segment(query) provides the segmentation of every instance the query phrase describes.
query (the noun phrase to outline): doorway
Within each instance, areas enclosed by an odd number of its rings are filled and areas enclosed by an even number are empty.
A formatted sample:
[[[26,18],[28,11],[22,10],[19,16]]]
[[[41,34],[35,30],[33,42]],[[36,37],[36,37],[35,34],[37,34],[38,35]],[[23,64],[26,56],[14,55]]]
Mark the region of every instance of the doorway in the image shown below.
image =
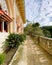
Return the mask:
[[[0,32],[2,32],[2,22],[0,22]]]
[[[4,22],[4,31],[7,32],[7,22]]]

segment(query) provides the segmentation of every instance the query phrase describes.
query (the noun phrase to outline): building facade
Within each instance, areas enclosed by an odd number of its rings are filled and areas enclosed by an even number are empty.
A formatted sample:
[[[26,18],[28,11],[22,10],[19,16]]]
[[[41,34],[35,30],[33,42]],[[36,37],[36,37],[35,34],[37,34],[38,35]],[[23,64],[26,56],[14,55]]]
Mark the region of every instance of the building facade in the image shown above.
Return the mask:
[[[4,32],[15,33],[23,33],[23,25],[25,22],[25,9],[24,0],[1,0],[0,3],[0,32]]]

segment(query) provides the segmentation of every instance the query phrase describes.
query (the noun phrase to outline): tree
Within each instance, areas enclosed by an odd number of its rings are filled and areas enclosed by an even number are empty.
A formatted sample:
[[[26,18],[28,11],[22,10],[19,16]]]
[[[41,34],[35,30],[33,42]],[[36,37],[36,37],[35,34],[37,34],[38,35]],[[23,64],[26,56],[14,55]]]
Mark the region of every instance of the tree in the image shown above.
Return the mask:
[[[27,25],[24,29],[25,34],[29,34],[30,31],[32,31],[32,24],[31,23]]]
[[[48,30],[44,29],[43,32],[46,37],[51,37],[51,34]]]
[[[44,36],[43,32],[39,26],[41,24],[37,23],[32,23],[34,24],[28,24],[25,29],[25,33],[29,34],[40,35],[42,36],[43,34]]]
[[[32,32],[32,34],[37,35],[44,36],[43,31],[43,29],[42,31],[40,27],[33,27]]]
[[[41,25],[37,22],[35,23],[33,23],[32,26],[35,27],[39,27]]]

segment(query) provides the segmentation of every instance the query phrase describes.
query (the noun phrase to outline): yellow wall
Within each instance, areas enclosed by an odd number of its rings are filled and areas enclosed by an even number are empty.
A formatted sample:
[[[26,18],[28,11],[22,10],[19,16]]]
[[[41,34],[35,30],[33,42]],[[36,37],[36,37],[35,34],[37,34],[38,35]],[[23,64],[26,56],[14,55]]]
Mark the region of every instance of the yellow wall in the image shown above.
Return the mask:
[[[22,33],[23,31],[23,19],[21,15],[20,10],[15,0],[6,0],[7,8],[8,8],[8,12],[10,16],[13,20],[10,24],[10,28],[9,28],[11,33],[15,32],[15,33],[19,32],[17,33]],[[18,28],[19,26],[19,30]]]

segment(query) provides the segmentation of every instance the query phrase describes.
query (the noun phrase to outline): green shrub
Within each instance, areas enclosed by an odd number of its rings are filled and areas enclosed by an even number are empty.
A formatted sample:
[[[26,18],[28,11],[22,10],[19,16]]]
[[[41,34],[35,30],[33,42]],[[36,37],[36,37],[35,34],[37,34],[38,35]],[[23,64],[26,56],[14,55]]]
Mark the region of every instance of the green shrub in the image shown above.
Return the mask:
[[[26,39],[26,35],[24,34],[20,34],[20,42],[22,42]]]
[[[25,39],[25,35],[23,34],[16,34],[12,33],[14,34],[10,34],[6,40],[6,44],[8,47],[8,48],[12,49],[10,48],[18,47]]]
[[[8,37],[8,39],[6,39],[6,43],[8,47],[13,48],[15,46],[16,40],[15,34],[10,34]]]
[[[4,54],[0,54],[0,65],[3,64],[5,56]]]

